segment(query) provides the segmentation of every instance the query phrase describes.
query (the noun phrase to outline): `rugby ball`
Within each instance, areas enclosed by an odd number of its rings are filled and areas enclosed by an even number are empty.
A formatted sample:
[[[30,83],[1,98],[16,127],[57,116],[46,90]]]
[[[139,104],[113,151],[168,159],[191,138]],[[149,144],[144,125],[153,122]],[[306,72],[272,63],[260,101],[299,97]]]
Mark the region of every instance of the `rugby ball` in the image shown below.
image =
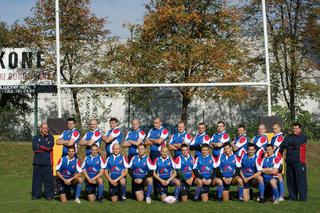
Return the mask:
[[[164,200],[164,203],[171,204],[172,204],[177,202],[177,199],[173,196],[166,196]]]

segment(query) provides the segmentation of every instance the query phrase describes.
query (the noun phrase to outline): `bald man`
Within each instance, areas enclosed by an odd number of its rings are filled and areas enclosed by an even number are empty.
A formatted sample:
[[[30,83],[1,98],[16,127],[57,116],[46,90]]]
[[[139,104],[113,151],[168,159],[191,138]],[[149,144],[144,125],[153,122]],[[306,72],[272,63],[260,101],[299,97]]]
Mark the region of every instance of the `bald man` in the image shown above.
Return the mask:
[[[157,157],[161,156],[160,155],[160,152],[162,147],[166,146],[165,141],[168,138],[169,132],[167,129],[162,126],[162,120],[158,117],[156,117],[153,121],[154,128],[150,130],[145,141],[145,144],[151,146],[150,149],[150,157],[153,162]]]
[[[133,119],[131,123],[131,128],[130,130],[127,134],[125,138],[125,140],[123,144],[123,147],[129,147],[128,153],[128,157],[130,161],[134,156],[138,154],[138,146],[141,144],[143,144],[143,141],[146,135],[144,131],[141,129],[140,128],[140,121],[137,119]]]
[[[53,186],[52,165],[52,161],[51,154],[53,149],[54,141],[53,136],[49,132],[49,128],[46,122],[43,122],[40,126],[40,133],[33,137],[32,144],[32,148],[34,153],[33,164],[33,169],[32,192],[32,200],[36,200],[41,198],[42,190],[42,185],[44,185],[44,195],[47,200],[53,200]]]

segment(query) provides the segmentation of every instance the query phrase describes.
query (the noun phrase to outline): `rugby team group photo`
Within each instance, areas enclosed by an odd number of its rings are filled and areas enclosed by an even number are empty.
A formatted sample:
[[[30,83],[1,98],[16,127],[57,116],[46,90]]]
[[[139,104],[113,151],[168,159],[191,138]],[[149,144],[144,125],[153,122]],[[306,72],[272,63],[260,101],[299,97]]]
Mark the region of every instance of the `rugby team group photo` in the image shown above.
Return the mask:
[[[82,136],[76,127],[76,120],[72,118],[67,118],[67,129],[54,141],[53,136],[49,134],[49,125],[44,121],[40,126],[40,135],[34,136],[32,145],[34,153],[33,169],[32,200],[41,199],[42,191],[42,184],[44,184],[44,195],[47,200],[54,199],[54,185],[62,203],[70,199],[80,204],[82,199],[101,202],[105,199],[109,199],[113,202],[126,201],[127,196],[138,201],[145,201],[148,205],[154,199],[169,203],[192,201],[215,202],[232,200],[245,202],[251,199],[262,203],[269,201],[278,204],[284,201],[285,189],[283,177],[284,167],[284,151],[286,155],[286,161],[288,165],[298,162],[301,166],[305,165],[307,138],[302,134],[301,125],[297,123],[292,123],[292,134],[287,136],[283,135],[281,125],[277,123],[272,124],[273,136],[269,141],[265,124],[261,123],[257,126],[257,134],[251,140],[247,137],[245,125],[239,125],[236,130],[237,134],[235,138],[230,138],[229,134],[225,131],[226,125],[224,121],[217,121],[215,133],[210,137],[206,132],[206,123],[198,123],[196,135],[189,134],[184,121],[179,121],[176,126],[176,130],[170,134],[168,130],[163,127],[161,118],[157,117],[153,119],[153,127],[147,132],[141,129],[139,119],[132,119],[130,130],[126,134],[121,131],[118,119],[110,118],[108,131],[102,132],[99,128],[98,120],[90,119],[88,131]],[[307,200],[307,190],[306,169],[287,166],[286,171],[288,192],[290,200]],[[52,150],[56,141],[56,146],[62,146],[62,155],[54,169],[57,177],[55,185],[52,174]],[[85,152],[81,156],[78,149],[84,147]],[[254,187],[259,193],[254,193]],[[234,192],[230,193],[233,188]]]

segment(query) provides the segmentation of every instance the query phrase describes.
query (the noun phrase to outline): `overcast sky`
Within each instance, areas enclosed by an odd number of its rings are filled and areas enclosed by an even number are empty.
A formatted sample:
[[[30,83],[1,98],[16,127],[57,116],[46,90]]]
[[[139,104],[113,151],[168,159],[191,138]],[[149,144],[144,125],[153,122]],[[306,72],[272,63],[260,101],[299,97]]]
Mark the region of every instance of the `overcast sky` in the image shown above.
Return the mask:
[[[128,31],[122,27],[123,23],[127,22],[134,23],[142,23],[142,19],[145,11],[144,5],[148,0],[92,0],[92,12],[99,17],[107,17],[110,23],[106,27],[111,30],[112,34],[118,36],[123,39],[127,38],[129,35]],[[13,24],[16,20],[22,23],[24,18],[31,15],[31,9],[35,4],[36,0],[1,0],[0,9],[0,21],[4,21],[9,25]]]

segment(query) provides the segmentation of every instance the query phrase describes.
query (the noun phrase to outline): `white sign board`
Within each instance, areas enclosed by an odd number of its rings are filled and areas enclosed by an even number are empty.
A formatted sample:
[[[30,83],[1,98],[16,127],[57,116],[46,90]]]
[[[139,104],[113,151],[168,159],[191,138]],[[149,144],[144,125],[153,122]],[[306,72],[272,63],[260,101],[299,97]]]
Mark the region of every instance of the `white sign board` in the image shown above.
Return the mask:
[[[2,48],[0,51],[0,86],[13,85],[18,85],[27,83],[27,79],[32,79],[31,82],[34,82],[34,80],[41,80],[41,76],[37,76],[37,79],[34,79],[34,75],[30,73],[35,73],[35,70],[41,70],[44,64],[44,53],[41,51],[34,50],[26,48]]]

